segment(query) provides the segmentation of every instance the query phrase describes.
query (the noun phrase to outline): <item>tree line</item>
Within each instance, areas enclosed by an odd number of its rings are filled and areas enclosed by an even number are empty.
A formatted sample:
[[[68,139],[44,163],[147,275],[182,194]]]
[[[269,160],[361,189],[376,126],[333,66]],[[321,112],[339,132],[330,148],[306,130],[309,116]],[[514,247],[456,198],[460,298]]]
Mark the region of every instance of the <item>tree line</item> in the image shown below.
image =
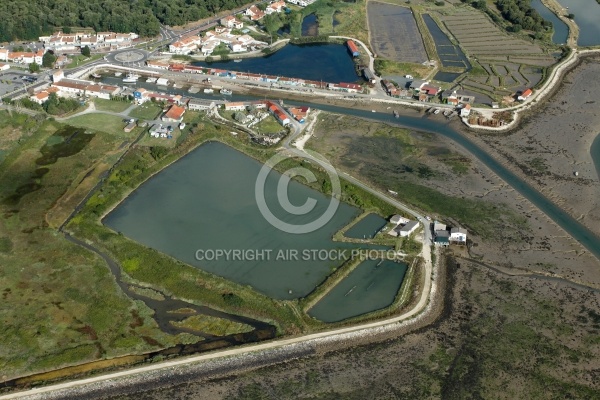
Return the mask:
[[[47,35],[63,27],[90,27],[97,31],[134,32],[142,36],[158,36],[160,23],[174,26],[209,17],[221,11],[235,8],[247,4],[249,0],[139,0],[135,1],[103,0],[85,2],[76,0],[12,0],[4,3],[0,10],[0,42],[36,39],[40,36]]]

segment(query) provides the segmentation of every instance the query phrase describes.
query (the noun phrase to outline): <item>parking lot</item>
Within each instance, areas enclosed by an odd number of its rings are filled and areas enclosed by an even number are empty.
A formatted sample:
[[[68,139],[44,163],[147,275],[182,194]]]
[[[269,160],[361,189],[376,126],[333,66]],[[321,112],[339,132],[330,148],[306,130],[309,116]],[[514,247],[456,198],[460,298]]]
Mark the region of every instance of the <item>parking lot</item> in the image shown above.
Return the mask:
[[[32,75],[25,72],[17,71],[8,71],[0,74],[0,97],[2,97],[6,94],[23,87],[25,85],[34,82],[28,82],[22,78],[35,79],[39,79]]]

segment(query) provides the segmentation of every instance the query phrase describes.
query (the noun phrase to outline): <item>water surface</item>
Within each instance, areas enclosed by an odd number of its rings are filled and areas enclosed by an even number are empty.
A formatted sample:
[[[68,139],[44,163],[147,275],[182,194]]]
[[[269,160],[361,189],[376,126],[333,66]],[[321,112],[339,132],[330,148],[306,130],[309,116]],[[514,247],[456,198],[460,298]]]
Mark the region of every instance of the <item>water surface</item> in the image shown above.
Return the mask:
[[[407,268],[406,264],[402,264],[387,260],[383,261],[378,259],[364,261],[344,279],[339,283],[309,311],[309,315],[325,322],[336,322],[380,309],[392,304],[404,278]]]
[[[344,236],[349,238],[364,239],[369,239],[374,237],[387,223],[385,219],[378,215],[374,213],[370,213],[363,218],[345,232]]]
[[[565,8],[564,10],[565,14],[573,13],[575,17],[575,21],[580,29],[579,36],[577,44],[580,46],[593,46],[600,45],[600,5],[594,0],[557,0]]]
[[[352,247],[348,244],[336,243],[331,240],[334,234],[359,214],[360,210],[342,202],[335,215],[325,226],[310,234],[293,234],[283,232],[273,227],[261,214],[255,196],[255,182],[263,164],[217,141],[203,145],[159,173],[142,185],[103,220],[106,225],[132,239],[187,263],[244,285],[249,285],[271,297],[284,300],[308,295],[333,269],[344,261],[321,253],[315,256],[305,251],[326,251]],[[322,215],[329,204],[328,197],[293,180],[288,185],[289,202],[300,207],[311,197],[317,201],[315,208],[306,215],[295,215],[285,212],[277,200],[276,192],[280,174],[271,170],[265,186],[266,203],[275,215],[288,223],[300,225],[315,220]],[[245,252],[236,259],[233,255],[216,257],[218,250],[228,251],[239,250]]]
[[[325,44],[297,45],[289,44],[267,57],[248,58],[239,63],[231,61],[220,61],[208,63],[204,62],[193,62],[192,65],[223,69],[230,69],[235,71],[256,73],[305,79],[328,82],[346,82],[351,83],[362,80],[356,73],[353,60],[346,47],[339,44]]]
[[[567,42],[569,31],[568,26],[549,9],[539,0],[531,0],[531,6],[546,20],[551,22],[553,26],[554,32],[552,38],[553,43],[560,44],[564,44]]]

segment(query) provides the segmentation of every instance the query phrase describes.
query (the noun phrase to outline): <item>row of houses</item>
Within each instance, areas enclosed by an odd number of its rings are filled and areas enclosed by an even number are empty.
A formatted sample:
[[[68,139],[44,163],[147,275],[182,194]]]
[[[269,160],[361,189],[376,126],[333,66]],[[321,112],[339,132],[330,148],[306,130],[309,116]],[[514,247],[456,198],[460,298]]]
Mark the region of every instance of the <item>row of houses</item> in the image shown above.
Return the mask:
[[[43,60],[43,56],[45,52],[43,49],[40,49],[35,52],[13,52],[8,49],[0,49],[0,61],[10,62],[23,64],[27,64],[36,63],[41,65]]]
[[[296,5],[301,7],[305,7],[315,2],[317,0],[286,0],[288,3]]]
[[[291,120],[283,108],[283,107],[276,103],[268,100],[260,100],[256,101],[234,102],[225,103],[223,108],[227,111],[240,111],[252,108],[259,109],[265,109],[269,111],[281,125],[286,126],[290,124]],[[302,119],[307,115],[309,109],[307,107],[303,109],[304,115]],[[299,109],[298,116],[299,116],[303,113]]]
[[[434,239],[434,244],[438,246],[447,247],[452,243],[461,244],[466,244],[467,238],[467,230],[463,228],[457,227],[448,228],[447,225],[437,221],[434,221],[433,225]]]
[[[194,35],[183,38],[169,45],[169,52],[174,54],[187,55],[193,52],[200,52],[205,56],[211,55],[220,44],[224,44],[228,46],[231,52],[236,53],[263,48],[267,46],[266,42],[259,41],[246,34],[240,35],[232,34],[232,28],[222,26],[206,32],[203,37]]]
[[[109,99],[119,93],[121,89],[117,86],[99,84],[94,82],[82,80],[70,79],[65,78],[63,71],[58,71],[53,74],[53,82],[50,87],[46,89],[33,94],[30,98],[31,101],[41,104],[48,100],[51,93],[55,93],[61,97],[71,97],[84,96],[95,97],[105,99]]]
[[[278,76],[226,70],[181,64],[167,63],[150,60],[146,62],[147,66],[152,68],[171,71],[206,75],[232,79],[240,79],[260,82],[264,82],[288,86],[304,87],[309,88],[325,89],[350,93],[360,93],[364,90],[361,85],[353,83],[333,83]]]
[[[253,5],[248,8],[243,14],[248,17],[251,21],[259,21],[267,15],[275,13],[279,13],[285,10],[285,2],[280,0],[281,1],[276,1],[269,3],[266,7],[264,11],[260,9],[257,5]]]
[[[133,41],[139,37],[136,33],[120,33],[108,32],[86,33],[82,32],[71,34],[66,34],[59,31],[49,36],[42,36],[38,38],[43,43],[45,50],[51,50],[55,52],[71,52],[80,51],[81,48],[87,46],[91,49],[108,49],[112,50],[124,47],[130,47]]]

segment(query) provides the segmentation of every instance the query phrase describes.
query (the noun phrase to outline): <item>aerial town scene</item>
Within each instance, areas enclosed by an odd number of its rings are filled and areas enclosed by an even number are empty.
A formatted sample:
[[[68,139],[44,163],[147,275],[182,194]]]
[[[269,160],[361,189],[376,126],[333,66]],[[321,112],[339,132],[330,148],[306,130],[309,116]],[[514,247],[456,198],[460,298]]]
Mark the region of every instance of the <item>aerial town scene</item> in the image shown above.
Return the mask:
[[[6,0],[0,14],[0,399],[600,399],[600,60],[600,0],[298,0],[247,2],[243,0],[100,2]]]

